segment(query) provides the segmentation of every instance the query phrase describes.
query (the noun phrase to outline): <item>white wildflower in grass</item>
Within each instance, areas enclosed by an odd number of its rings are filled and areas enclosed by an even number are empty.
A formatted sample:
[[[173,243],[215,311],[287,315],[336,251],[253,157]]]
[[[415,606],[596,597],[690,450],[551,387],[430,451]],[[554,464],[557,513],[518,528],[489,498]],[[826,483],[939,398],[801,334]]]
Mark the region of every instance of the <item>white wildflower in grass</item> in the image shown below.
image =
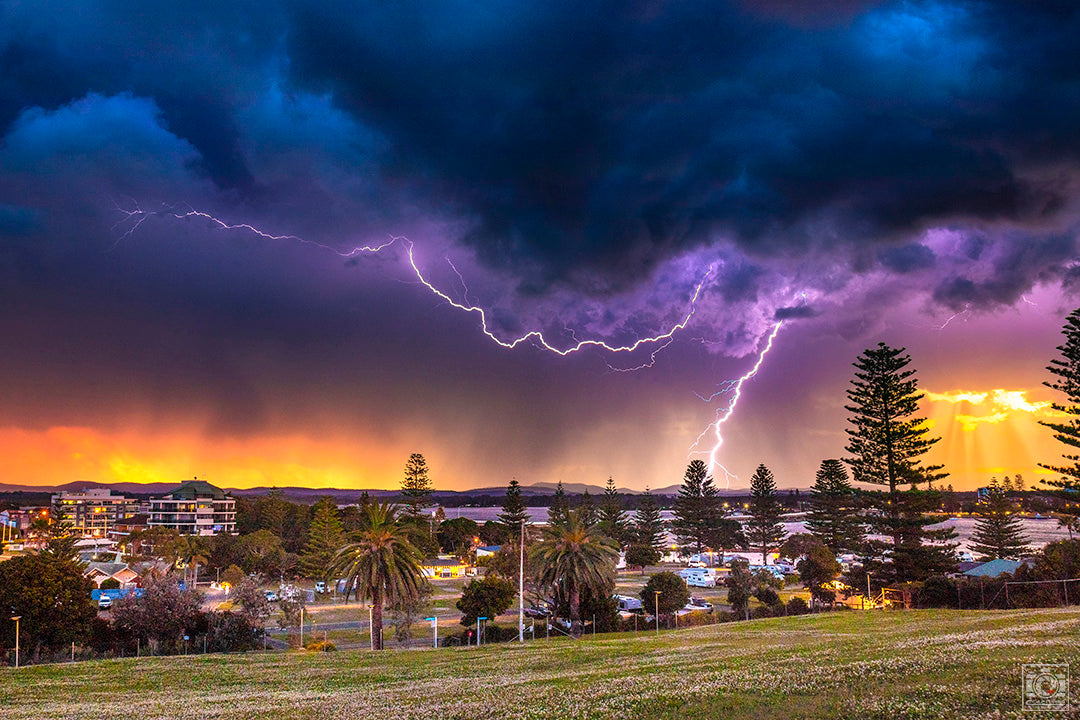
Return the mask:
[[[1080,609],[994,612],[924,611],[826,614],[697,627],[655,635],[644,633],[490,646],[419,651],[253,654],[132,659],[0,670],[0,718],[161,718],[401,720],[551,719],[800,717],[919,718],[1020,717],[1019,664],[1026,662],[1069,662],[1080,686]]]

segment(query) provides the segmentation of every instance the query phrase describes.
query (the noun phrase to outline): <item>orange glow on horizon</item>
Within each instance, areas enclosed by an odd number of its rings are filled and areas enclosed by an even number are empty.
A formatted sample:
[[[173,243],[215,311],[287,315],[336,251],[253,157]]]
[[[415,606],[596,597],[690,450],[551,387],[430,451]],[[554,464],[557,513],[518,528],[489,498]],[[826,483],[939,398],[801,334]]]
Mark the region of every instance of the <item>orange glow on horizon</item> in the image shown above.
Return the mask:
[[[1037,487],[1039,478],[1053,474],[1038,467],[1039,462],[1057,462],[1062,450],[1049,429],[1039,425],[1039,421],[1063,416],[1051,408],[1051,400],[1029,400],[1028,395],[1039,391],[998,389],[983,391],[958,390],[945,392],[926,391],[923,403],[924,412],[941,440],[931,451],[929,460],[935,464],[943,464],[950,475],[943,483],[953,483],[957,489],[970,489],[985,485],[991,477],[1023,475],[1028,487]]]
[[[75,481],[90,481],[102,483],[179,483],[194,476],[227,488],[276,487],[397,488],[408,452],[366,443],[355,438],[313,439],[298,435],[264,437],[207,439],[196,432],[152,435],[130,432],[109,433],[86,427],[55,427],[40,431],[9,427],[0,428],[0,453],[5,459],[5,483],[53,487]]]

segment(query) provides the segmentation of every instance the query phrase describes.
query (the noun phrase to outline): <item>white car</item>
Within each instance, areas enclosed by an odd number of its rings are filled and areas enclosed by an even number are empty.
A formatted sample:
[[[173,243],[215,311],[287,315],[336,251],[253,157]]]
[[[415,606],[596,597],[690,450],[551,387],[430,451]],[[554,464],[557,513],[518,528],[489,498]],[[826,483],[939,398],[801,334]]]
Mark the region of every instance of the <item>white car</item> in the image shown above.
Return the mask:
[[[274,591],[270,590],[265,590],[265,597],[268,602],[275,602],[279,601],[279,596]]]
[[[327,584],[323,581],[316,581],[314,587],[314,592],[319,594],[323,594],[327,592]]]
[[[111,597],[104,595],[99,598],[98,604],[99,609],[104,610],[110,609],[113,603]]]

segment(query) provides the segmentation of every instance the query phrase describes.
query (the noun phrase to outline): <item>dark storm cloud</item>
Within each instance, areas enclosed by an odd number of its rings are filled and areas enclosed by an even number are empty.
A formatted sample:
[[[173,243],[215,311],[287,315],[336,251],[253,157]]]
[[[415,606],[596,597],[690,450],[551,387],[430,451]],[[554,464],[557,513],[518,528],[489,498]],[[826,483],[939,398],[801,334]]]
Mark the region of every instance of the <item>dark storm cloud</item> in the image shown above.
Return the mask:
[[[900,247],[888,248],[879,253],[882,264],[891,270],[898,273],[906,273],[931,267],[934,263],[934,255],[932,250],[920,244],[911,244]]]
[[[816,317],[818,313],[815,309],[809,306],[802,305],[802,306],[783,307],[776,310],[774,314],[774,320],[800,319]]]
[[[890,3],[843,0],[813,6],[790,2],[579,3],[457,0],[435,3],[270,2],[141,6],[62,2],[0,5],[0,231],[20,241],[0,250],[2,269],[23,284],[6,292],[38,297],[102,291],[169,311],[168,302],[224,323],[214,301],[186,298],[180,281],[155,282],[147,271],[101,280],[98,271],[117,272],[109,248],[170,237],[164,223],[146,223],[129,239],[116,208],[200,207],[337,246],[402,235],[468,245],[525,300],[574,302],[629,296],[640,281],[663,282],[673,295],[650,301],[667,310],[718,256],[726,260],[709,279],[708,298],[741,308],[763,302],[762,318],[802,312],[792,302],[802,288],[838,295],[853,272],[899,274],[947,306],[1013,301],[1033,283],[1061,278],[1074,245],[1075,186],[1080,155],[1079,12],[1069,4],[922,2]],[[232,235],[204,262],[161,241],[159,266],[189,280],[188,293],[239,303],[237,312],[273,305],[288,264],[256,263],[233,292],[226,269],[249,261]],[[923,240],[923,233],[943,226],[964,235],[947,253]],[[515,308],[492,314],[506,332],[532,326]],[[616,311],[589,308],[589,323],[617,330]],[[642,312],[632,329],[657,327],[654,315]],[[695,318],[731,318],[735,313],[702,311]]]
[[[1064,212],[1080,148],[1080,99],[1072,89],[1080,59],[1074,42],[1080,22],[1074,8],[987,3],[895,3],[877,7],[841,2],[834,15],[842,23],[809,29],[774,20],[786,11],[760,13],[710,2],[638,6],[568,3],[448,3],[430,6],[377,6],[344,15],[334,3],[307,3],[295,12],[288,43],[294,84],[329,89],[339,105],[384,131],[396,148],[387,173],[410,181],[434,205],[448,204],[471,223],[465,235],[493,264],[508,265],[525,256],[559,278],[582,266],[633,279],[673,252],[728,235],[754,255],[792,254],[816,246],[898,242],[936,223],[977,222],[1040,229]],[[925,261],[902,251],[882,255],[885,265],[904,272]]]

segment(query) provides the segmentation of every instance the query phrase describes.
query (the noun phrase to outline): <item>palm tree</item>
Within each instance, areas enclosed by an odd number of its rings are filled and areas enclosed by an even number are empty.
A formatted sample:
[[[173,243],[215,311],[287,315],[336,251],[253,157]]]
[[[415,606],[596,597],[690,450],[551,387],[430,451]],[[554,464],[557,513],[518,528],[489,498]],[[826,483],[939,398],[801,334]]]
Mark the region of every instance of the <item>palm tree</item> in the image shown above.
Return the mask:
[[[541,568],[538,579],[541,585],[552,589],[568,601],[570,609],[571,630],[574,635],[580,636],[582,629],[580,617],[580,608],[582,593],[587,587],[597,596],[613,585],[619,552],[616,542],[602,534],[597,527],[586,525],[579,511],[571,511],[564,524],[544,527],[542,541],[529,553]]]
[[[353,536],[355,541],[345,546],[338,552],[334,571],[344,574],[346,581],[345,598],[354,592],[359,599],[371,599],[373,644],[376,649],[382,649],[382,616],[384,603],[395,604],[414,599],[419,595],[423,582],[420,554],[409,538],[409,531],[396,522],[397,507],[389,503],[371,503],[361,508],[361,527]]]
[[[209,550],[207,542],[204,538],[193,536],[184,539],[182,550],[183,559],[186,565],[193,568],[194,575],[193,586],[197,588],[199,566],[208,562],[209,558]]]

